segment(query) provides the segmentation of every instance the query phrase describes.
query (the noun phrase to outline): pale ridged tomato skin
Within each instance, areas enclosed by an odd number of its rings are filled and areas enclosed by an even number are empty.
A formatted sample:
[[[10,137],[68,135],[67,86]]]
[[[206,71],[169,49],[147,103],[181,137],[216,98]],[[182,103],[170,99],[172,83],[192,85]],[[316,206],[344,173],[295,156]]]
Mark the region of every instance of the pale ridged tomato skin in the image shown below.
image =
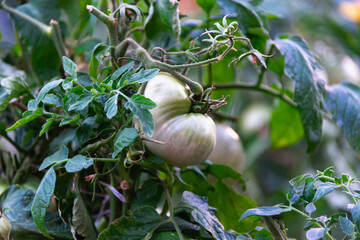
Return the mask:
[[[216,145],[209,159],[212,162],[218,164],[223,164],[231,167],[238,172],[242,172],[246,161],[246,158],[243,149],[240,137],[231,127],[226,124],[222,123],[216,123],[217,136]]]
[[[195,113],[190,113],[191,103],[189,96],[189,91],[184,84],[179,81],[171,75],[166,73],[159,73],[155,78],[148,82],[144,94],[145,97],[149,98],[157,104],[156,108],[150,110],[153,116],[155,125],[154,133],[152,138],[156,140],[169,143],[165,145],[148,142],[145,142],[146,147],[153,153],[164,158],[164,160],[177,166],[183,166],[194,165],[207,160],[215,146],[216,140],[216,128],[215,124],[211,118],[205,114]]]

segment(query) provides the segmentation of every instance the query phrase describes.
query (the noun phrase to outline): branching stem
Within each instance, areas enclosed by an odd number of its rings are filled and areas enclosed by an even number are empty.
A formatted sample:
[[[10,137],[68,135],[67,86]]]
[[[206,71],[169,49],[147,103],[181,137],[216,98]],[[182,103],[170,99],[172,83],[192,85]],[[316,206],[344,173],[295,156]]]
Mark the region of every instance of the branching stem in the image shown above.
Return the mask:
[[[141,59],[143,63],[145,68],[158,68],[162,71],[167,72],[171,74],[179,80],[184,83],[187,84],[195,95],[200,95],[203,91],[202,87],[199,83],[195,82],[178,72],[177,72],[173,66],[159,61],[152,58],[148,52],[134,40],[130,38],[126,38],[116,47],[116,51],[115,51],[117,56],[122,57],[125,53],[127,48],[131,45],[135,50],[137,57]]]
[[[223,84],[215,85],[215,90],[218,89],[242,89],[258,91],[263,92],[265,93],[281,99],[287,103],[295,108],[297,108],[298,104],[284,94],[278,91],[277,91],[266,85],[262,85],[258,86],[257,84],[250,83],[236,83],[232,84]]]
[[[109,16],[105,14],[101,11],[95,7],[91,5],[87,5],[86,8],[87,6],[88,11],[92,14],[99,20],[107,26],[111,48],[110,47],[110,52],[112,59],[112,63],[116,62],[115,55],[115,45],[116,47],[118,41],[117,30],[117,20],[111,13]]]
[[[263,78],[266,71],[266,68],[263,66],[261,66],[261,70],[259,75],[258,78],[257,85],[260,86],[261,86],[262,82],[263,82]],[[271,45],[271,47],[270,47],[268,55],[271,55],[274,50],[274,46],[276,45]],[[265,61],[266,65],[268,64],[269,58],[266,58]]]
[[[54,20],[52,20],[50,21],[51,27],[51,35],[54,42],[54,44],[57,50],[60,57],[61,59],[63,56],[67,56],[65,46],[63,42],[61,32],[58,21]]]
[[[294,207],[285,205],[278,205],[279,207],[286,208],[290,209],[290,210],[295,212],[303,216],[308,220],[311,220],[311,217],[310,216],[306,214]],[[333,240],[332,236],[328,233],[330,232],[326,232],[326,236],[331,240]],[[315,222],[313,223],[319,227],[323,228],[323,226],[322,226],[317,222]]]
[[[181,230],[176,222],[175,217],[175,213],[171,196],[168,188],[166,184],[164,182],[164,189],[166,196],[167,201],[169,206],[170,212],[170,218],[169,218],[172,223],[173,224],[175,228],[177,233],[180,240],[184,240],[184,238],[182,234]]]

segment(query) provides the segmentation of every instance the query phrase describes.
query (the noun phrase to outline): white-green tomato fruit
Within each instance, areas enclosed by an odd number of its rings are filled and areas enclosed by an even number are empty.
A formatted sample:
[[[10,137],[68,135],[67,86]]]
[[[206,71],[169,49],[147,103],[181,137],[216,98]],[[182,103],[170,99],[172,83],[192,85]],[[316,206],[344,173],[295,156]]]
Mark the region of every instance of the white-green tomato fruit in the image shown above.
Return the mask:
[[[153,139],[164,142],[169,144],[158,144],[146,141],[145,145],[154,154],[160,156],[166,161],[177,166],[183,166],[194,165],[207,160],[215,146],[216,140],[216,129],[215,124],[211,118],[205,114],[190,112],[191,105],[191,101],[189,97],[190,92],[185,85],[170,74],[160,72],[153,79],[148,82],[143,95],[156,103],[156,107],[150,110],[153,116],[155,125],[154,133],[152,137]]]
[[[240,137],[231,127],[223,123],[217,123],[216,126],[217,135],[216,144],[214,149],[209,159],[212,162],[218,164],[223,164],[231,167],[238,172],[242,171],[246,161]]]

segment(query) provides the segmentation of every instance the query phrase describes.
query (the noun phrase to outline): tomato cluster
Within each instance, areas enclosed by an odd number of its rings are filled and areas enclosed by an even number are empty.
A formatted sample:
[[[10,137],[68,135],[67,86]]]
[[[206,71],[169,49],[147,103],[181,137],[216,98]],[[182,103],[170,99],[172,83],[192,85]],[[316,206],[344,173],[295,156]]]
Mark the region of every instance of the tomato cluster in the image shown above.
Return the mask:
[[[242,170],[245,159],[239,137],[234,130],[224,124],[215,125],[214,121],[206,114],[190,112],[192,103],[189,96],[190,92],[185,85],[170,74],[161,72],[154,78],[148,82],[143,95],[155,102],[157,106],[151,110],[155,124],[153,139],[163,142],[167,144],[161,144],[150,142],[145,143],[146,147],[154,154],[162,157],[168,162],[178,166],[194,165],[209,159],[216,163],[228,164],[238,171]]]

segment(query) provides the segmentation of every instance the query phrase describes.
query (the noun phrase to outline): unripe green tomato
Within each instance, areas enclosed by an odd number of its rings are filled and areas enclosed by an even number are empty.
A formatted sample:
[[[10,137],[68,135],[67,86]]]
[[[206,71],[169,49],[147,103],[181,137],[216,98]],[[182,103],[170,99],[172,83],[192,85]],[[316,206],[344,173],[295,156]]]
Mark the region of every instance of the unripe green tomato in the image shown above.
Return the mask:
[[[3,217],[0,217],[0,240],[7,240],[9,239],[10,229],[11,231],[11,226],[9,222]]]
[[[155,125],[154,133],[152,138],[156,140],[168,143],[167,145],[149,142],[145,142],[146,147],[153,153],[164,158],[164,160],[177,166],[195,165],[208,159],[215,145],[216,139],[216,129],[215,124],[211,118],[205,114],[190,112],[191,104],[189,97],[190,92],[185,85],[170,74],[160,72],[153,79],[148,82],[143,95],[155,102],[157,106],[150,110],[153,116]]]
[[[222,123],[216,123],[216,129],[217,133],[216,144],[214,149],[209,159],[212,162],[218,164],[223,164],[231,167],[238,172],[240,172],[243,170],[246,160],[243,150],[240,137],[231,127],[226,124]]]

